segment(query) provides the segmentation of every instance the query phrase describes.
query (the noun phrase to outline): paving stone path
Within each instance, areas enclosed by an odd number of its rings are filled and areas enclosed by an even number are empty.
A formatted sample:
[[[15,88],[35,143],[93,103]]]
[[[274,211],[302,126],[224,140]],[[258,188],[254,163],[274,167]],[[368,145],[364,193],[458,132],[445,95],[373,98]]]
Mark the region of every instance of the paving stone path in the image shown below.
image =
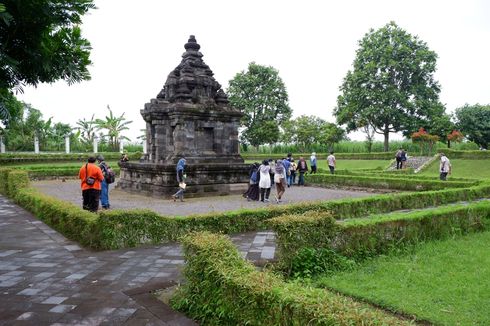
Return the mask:
[[[112,251],[96,252],[83,249],[4,197],[0,196],[0,325],[196,325],[180,313],[174,312],[153,297],[148,291],[175,284],[182,278],[181,271],[184,261],[180,245],[174,243],[160,246],[150,246]],[[275,250],[273,232],[253,232],[232,236],[232,239],[239,249],[243,257],[252,260],[264,260],[273,258]]]

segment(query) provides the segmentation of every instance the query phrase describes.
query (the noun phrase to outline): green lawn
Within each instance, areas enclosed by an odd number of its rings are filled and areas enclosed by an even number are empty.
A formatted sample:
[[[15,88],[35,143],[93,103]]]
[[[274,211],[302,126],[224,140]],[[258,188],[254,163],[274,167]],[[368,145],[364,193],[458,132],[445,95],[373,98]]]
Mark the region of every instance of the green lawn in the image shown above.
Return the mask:
[[[316,285],[333,289],[352,296],[357,297],[390,309],[412,315],[416,315],[418,319],[428,320],[436,324],[453,325],[490,325],[490,257],[488,249],[490,245],[490,232],[486,232],[444,241],[437,241],[419,245],[412,254],[396,256],[382,256],[367,262],[354,271],[337,273],[331,276],[322,277],[315,281]]]
[[[477,179],[490,178],[490,160],[477,160],[457,159],[453,159],[449,158],[452,166],[452,174],[447,178],[450,179],[452,175],[452,177],[463,178],[473,178]],[[439,161],[433,164],[426,170],[421,173],[421,175],[426,175],[439,176]]]
[[[389,160],[337,160],[337,165],[336,169],[343,170],[367,169],[374,169],[380,167],[384,169],[387,168],[390,162]],[[328,170],[327,162],[323,159],[324,160],[318,160],[318,168],[320,168]],[[246,163],[250,163],[256,162],[253,160],[247,160]],[[309,160],[307,160],[308,165],[309,167]]]

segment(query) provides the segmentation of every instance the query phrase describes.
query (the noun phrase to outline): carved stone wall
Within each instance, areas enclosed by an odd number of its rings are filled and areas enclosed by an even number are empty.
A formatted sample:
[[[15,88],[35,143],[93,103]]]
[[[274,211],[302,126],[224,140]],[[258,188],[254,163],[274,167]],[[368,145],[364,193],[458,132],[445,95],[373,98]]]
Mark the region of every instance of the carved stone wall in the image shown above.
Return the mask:
[[[246,189],[248,181],[248,169],[239,153],[238,130],[242,113],[229,105],[227,97],[220,85],[214,78],[211,70],[202,59],[203,55],[199,52],[200,46],[192,35],[184,47],[186,51],[182,56],[182,61],[168,76],[165,84],[155,99],[146,104],[141,112],[146,124],[148,156],[139,163],[121,163],[121,175],[118,185],[121,189],[155,195],[169,194],[175,192],[177,186],[175,165],[180,158],[187,158],[187,194],[197,196],[240,192]]]

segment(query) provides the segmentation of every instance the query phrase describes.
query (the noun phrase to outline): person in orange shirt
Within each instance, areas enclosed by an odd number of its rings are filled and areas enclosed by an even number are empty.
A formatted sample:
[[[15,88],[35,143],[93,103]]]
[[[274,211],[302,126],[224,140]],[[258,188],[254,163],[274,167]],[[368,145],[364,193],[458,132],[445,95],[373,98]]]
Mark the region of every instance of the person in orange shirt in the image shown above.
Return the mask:
[[[101,189],[101,181],[104,180],[104,177],[101,170],[98,166],[94,164],[96,160],[95,157],[92,156],[88,158],[88,163],[84,164],[80,169],[79,174],[79,178],[81,181],[81,185],[83,201],[83,209],[88,210],[92,212],[97,212],[98,208]]]

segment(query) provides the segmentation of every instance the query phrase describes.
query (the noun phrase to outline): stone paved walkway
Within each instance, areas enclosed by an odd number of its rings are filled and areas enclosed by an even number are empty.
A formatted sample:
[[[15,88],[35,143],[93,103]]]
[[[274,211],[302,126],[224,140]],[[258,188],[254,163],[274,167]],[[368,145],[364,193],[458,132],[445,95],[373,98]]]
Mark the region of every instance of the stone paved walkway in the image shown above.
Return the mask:
[[[181,280],[181,270],[184,262],[180,246],[176,244],[141,247],[114,251],[92,252],[79,247],[76,243],[68,240],[36,218],[4,197],[0,196],[0,325],[194,325],[193,321],[178,313],[174,312],[147,293],[152,290],[171,285]],[[274,258],[274,235],[269,232],[251,233],[231,236],[244,258],[259,261]]]

